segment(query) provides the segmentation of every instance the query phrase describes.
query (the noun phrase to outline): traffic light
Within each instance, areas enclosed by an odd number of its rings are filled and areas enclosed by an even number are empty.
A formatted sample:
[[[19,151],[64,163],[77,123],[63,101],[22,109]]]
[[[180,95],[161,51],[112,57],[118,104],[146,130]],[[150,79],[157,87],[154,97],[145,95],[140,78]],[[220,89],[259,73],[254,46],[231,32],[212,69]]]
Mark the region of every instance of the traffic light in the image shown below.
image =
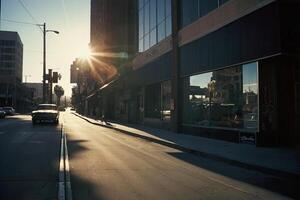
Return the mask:
[[[58,73],[59,72],[53,72],[52,81],[52,83],[58,83],[58,77],[59,79],[58,75],[59,76]]]

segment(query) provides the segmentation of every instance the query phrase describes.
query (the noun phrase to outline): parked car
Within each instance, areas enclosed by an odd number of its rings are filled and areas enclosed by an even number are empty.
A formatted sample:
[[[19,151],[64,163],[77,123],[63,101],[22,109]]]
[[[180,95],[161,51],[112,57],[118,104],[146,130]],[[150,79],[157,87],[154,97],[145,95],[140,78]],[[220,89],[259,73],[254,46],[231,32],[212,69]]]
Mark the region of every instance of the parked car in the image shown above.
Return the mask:
[[[66,110],[65,107],[61,106],[59,106],[58,110],[61,111],[65,111]]]
[[[6,114],[7,113],[3,110],[4,109],[0,107],[0,118],[5,118]]]
[[[51,122],[57,124],[59,123],[59,112],[57,106],[54,104],[39,104],[36,111],[32,111],[32,123],[34,124],[44,122]]]
[[[12,107],[4,107],[2,108],[6,113],[6,115],[14,115],[15,113],[15,109]]]

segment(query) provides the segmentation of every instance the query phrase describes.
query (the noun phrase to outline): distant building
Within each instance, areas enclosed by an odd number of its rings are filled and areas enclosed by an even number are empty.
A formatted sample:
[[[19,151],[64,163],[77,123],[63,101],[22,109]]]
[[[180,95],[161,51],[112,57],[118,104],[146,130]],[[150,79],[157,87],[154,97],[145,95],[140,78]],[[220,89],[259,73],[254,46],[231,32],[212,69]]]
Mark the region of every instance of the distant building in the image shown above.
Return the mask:
[[[15,107],[17,111],[23,108],[25,100],[23,95],[22,97],[23,88],[21,84],[22,80],[23,62],[23,45],[21,40],[17,32],[4,31],[0,31],[0,106],[10,106]]]
[[[42,100],[43,96],[43,87],[42,83],[24,83],[24,85],[28,88],[32,89],[33,93],[33,99],[36,100],[40,100],[38,99]]]

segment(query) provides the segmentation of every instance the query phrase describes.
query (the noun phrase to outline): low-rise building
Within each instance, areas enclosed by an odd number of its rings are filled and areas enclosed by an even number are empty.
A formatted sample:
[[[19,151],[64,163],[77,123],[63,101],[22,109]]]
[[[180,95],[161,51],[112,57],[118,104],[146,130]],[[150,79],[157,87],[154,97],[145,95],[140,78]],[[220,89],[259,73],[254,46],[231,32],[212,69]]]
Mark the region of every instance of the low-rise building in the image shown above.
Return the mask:
[[[0,31],[0,106],[10,106],[14,107],[17,111],[22,108],[22,105],[24,105],[24,100],[21,94],[23,89],[22,85],[23,63],[23,45],[18,33],[9,31]]]

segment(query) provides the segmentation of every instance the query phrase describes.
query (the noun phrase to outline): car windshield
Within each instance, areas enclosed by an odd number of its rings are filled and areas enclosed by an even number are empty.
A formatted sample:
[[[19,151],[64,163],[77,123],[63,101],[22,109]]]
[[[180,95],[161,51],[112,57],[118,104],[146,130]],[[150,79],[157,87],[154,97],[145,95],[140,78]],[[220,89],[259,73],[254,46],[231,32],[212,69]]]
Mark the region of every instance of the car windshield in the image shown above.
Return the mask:
[[[38,108],[38,110],[57,110],[57,106],[53,105],[39,105]]]

